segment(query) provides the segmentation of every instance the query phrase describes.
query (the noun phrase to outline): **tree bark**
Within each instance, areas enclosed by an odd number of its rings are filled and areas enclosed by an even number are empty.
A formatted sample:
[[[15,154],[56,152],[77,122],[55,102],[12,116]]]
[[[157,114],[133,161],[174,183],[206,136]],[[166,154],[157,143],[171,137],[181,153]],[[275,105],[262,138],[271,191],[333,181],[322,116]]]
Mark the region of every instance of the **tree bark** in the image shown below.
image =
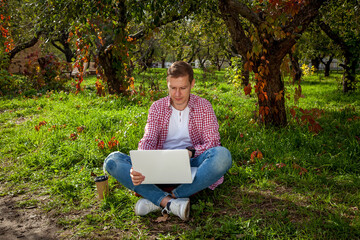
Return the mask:
[[[293,82],[296,83],[294,82],[298,82],[300,83],[302,75],[302,72],[299,64],[299,60],[297,56],[294,56],[290,51],[289,55],[291,62],[292,70],[294,73],[294,77]]]
[[[249,70],[245,69],[244,65],[245,65],[246,62],[244,61],[242,61],[242,84],[243,86],[247,86],[248,85],[250,81],[249,80]]]
[[[262,111],[259,111],[260,115],[266,126],[276,126],[283,127],[287,125],[287,119],[285,107],[284,86],[283,80],[281,78],[281,72],[280,70],[281,62],[271,61],[269,65],[268,64],[269,73],[266,77],[267,81],[263,91],[267,93],[267,100],[263,101],[259,100],[259,107],[265,107],[264,111],[266,112],[266,107],[268,107],[269,113],[264,115]],[[283,96],[280,98],[276,98],[280,94]]]
[[[124,78],[119,77],[119,74],[117,74],[117,65],[122,63],[120,59],[113,55],[111,47],[109,47],[111,48],[105,51],[101,51],[98,55],[98,59],[104,73],[104,77],[108,87],[109,94],[125,94],[127,89],[127,83],[126,83]]]

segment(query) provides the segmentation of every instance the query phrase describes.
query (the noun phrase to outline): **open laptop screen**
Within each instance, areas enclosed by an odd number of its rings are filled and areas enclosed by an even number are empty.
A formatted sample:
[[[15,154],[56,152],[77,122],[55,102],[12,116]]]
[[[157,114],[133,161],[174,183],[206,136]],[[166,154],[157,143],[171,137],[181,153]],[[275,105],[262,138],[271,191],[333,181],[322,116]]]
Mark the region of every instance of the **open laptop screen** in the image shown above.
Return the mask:
[[[195,175],[196,168],[191,169],[190,164],[190,160],[188,150],[184,149],[179,149],[175,150],[134,150],[130,151],[130,155],[133,167],[134,170],[139,172],[146,177],[142,184],[181,184],[192,183],[193,179]],[[191,175],[193,170],[193,176]]]

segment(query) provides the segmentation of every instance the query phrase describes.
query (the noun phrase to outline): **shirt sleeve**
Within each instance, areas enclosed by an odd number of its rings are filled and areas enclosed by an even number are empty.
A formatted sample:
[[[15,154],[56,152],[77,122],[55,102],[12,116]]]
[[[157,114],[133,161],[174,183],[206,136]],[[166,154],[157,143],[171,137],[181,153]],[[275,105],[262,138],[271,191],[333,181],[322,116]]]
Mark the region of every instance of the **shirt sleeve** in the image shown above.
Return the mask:
[[[220,140],[219,127],[218,123],[217,118],[213,109],[210,102],[206,101],[204,104],[203,108],[201,113],[199,112],[195,114],[201,114],[201,122],[199,123],[202,127],[200,128],[203,130],[202,137],[202,141],[200,141],[200,143],[194,145],[194,147],[196,151],[195,156],[197,156],[201,154],[208,149],[218,146],[220,146]]]
[[[154,103],[150,108],[149,110],[148,117],[143,138],[140,141],[138,145],[138,149],[141,150],[153,150],[157,149],[160,131],[159,128],[158,114],[156,114],[158,106]]]

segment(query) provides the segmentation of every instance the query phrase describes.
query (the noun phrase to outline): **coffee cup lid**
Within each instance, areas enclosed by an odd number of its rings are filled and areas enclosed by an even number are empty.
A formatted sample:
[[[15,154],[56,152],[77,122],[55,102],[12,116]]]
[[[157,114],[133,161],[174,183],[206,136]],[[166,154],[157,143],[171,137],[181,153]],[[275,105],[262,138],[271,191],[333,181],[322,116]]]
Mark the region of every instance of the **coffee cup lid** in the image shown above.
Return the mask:
[[[104,175],[100,176],[98,176],[93,180],[96,182],[100,182],[104,181],[108,179],[108,176]]]

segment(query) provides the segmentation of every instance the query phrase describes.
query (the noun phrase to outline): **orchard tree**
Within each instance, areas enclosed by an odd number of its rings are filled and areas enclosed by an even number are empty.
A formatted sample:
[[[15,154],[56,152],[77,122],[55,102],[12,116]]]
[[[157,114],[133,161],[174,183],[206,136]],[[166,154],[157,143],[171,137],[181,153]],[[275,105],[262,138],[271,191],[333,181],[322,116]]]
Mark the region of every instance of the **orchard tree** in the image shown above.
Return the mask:
[[[324,73],[325,77],[330,76],[330,65],[333,59],[335,58],[341,57],[340,48],[324,33],[321,30],[317,25],[316,22],[313,22],[307,31],[301,37],[296,45],[296,52],[298,56],[302,59],[310,59],[313,66],[318,70],[320,63],[323,63],[325,67]]]
[[[322,9],[321,14],[321,18],[318,24],[323,31],[338,45],[341,50],[344,61],[341,65],[344,69],[343,79],[342,84],[344,93],[351,91],[356,89],[356,69],[359,65],[360,49],[360,14],[359,1],[355,0],[346,0],[342,1],[331,1],[331,4]]]
[[[284,83],[281,77],[280,67],[284,58],[293,47],[302,34],[318,14],[319,9],[326,0],[277,0],[261,1],[219,0],[219,9],[231,35],[233,43],[237,50],[242,56],[246,56],[246,68],[255,73],[256,84],[254,87],[258,97],[259,117],[266,125],[285,126],[287,122],[285,107],[284,90]],[[251,87],[250,85],[245,88],[245,92],[250,93]],[[245,21],[248,23],[246,27],[241,23]]]
[[[40,11],[37,18],[40,23],[47,28],[60,33],[50,39],[54,46],[68,55],[67,60],[71,57],[66,45],[70,41],[76,45],[76,60],[75,65],[81,73],[85,62],[89,61],[90,54],[94,51],[96,56],[100,72],[108,86],[108,90],[110,94],[127,94],[129,88],[133,83],[131,76],[133,66],[130,54],[137,39],[147,37],[154,29],[167,23],[181,19],[200,8],[197,1],[175,2],[170,2],[165,0],[157,1],[153,0],[147,1],[126,0],[112,1],[72,0],[58,0],[52,1],[40,0],[33,3]],[[82,80],[82,74],[80,74],[76,84],[79,91]],[[131,24],[140,26],[134,32]],[[70,28],[62,28],[65,24],[69,24]],[[67,34],[69,39],[64,40]]]
[[[35,1],[31,0],[27,1],[11,1],[3,0],[1,10],[6,9],[6,13],[8,17],[5,22],[8,22],[8,38],[11,36],[12,43],[10,48],[8,48],[7,61],[7,66],[9,66],[11,61],[18,53],[27,48],[34,46],[41,38],[42,46],[50,46],[50,43],[64,54],[67,62],[72,62],[74,55],[74,51],[69,40],[68,42],[69,34],[70,24],[59,17],[58,21],[47,21],[57,14],[53,8],[49,8],[47,4],[45,4],[40,1]]]
[[[0,42],[1,46],[1,52],[2,61],[1,68],[6,70],[9,66],[11,61],[15,56],[16,54],[25,49],[34,46],[38,41],[41,35],[42,31],[38,26],[34,26],[34,22],[30,16],[33,12],[33,8],[30,8],[21,1],[17,1],[1,0],[0,5],[0,10],[1,20],[0,26],[1,38]]]
[[[208,60],[220,70],[223,64],[228,58],[229,52],[231,52],[231,44],[232,44],[230,35],[222,18],[220,18],[219,14],[211,12],[204,12],[200,17],[199,15],[195,18],[195,22],[199,25],[199,29],[202,34],[202,48],[206,55],[207,60]],[[198,55],[201,53],[200,51]]]

